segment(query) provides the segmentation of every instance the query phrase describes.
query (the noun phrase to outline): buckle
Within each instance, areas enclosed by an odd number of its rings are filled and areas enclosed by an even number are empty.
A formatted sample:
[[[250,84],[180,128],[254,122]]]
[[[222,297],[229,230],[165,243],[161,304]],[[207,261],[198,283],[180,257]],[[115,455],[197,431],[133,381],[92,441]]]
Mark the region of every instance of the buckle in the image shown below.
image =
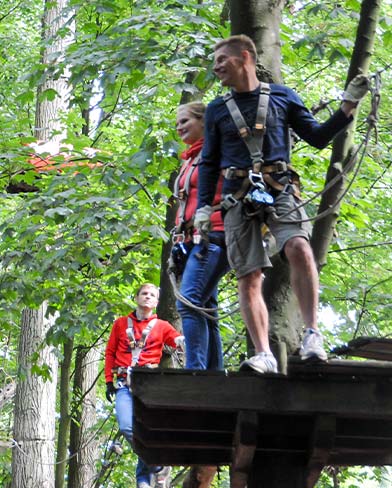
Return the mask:
[[[233,179],[236,179],[237,177],[236,172],[237,174],[237,169],[235,166],[231,166],[225,169],[224,177],[229,180]]]
[[[247,138],[250,134],[249,129],[246,127],[241,127],[239,130],[239,134],[241,138]]]
[[[295,190],[293,184],[289,183],[287,185],[286,183],[283,189],[282,188],[282,193],[291,194],[295,195]]]
[[[221,206],[224,210],[228,210],[238,204],[238,200],[234,198],[232,194],[228,194],[223,198],[221,202]]]
[[[172,243],[174,244],[178,242],[182,242],[185,241],[185,233],[183,232],[179,233],[173,233],[172,236]]]
[[[249,172],[248,176],[249,180],[253,186],[257,186],[257,187],[261,185],[264,187],[264,183],[263,176],[261,172],[254,172],[253,170],[249,170]]]

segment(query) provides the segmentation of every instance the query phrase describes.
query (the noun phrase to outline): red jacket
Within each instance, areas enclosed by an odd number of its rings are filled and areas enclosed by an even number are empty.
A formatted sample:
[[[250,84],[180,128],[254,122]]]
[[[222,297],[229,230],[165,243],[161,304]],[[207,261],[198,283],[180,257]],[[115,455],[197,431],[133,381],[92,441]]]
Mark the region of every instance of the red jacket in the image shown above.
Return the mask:
[[[180,170],[179,189],[183,189],[189,172],[193,170],[190,178],[188,191],[185,202],[185,210],[183,218],[183,222],[187,222],[193,218],[197,208],[198,188],[198,174],[199,170],[198,166],[194,167],[191,165],[200,152],[203,144],[203,139],[199,139],[185,151],[181,154],[181,158],[185,161]],[[211,231],[224,231],[224,225],[220,210],[216,210],[211,217]],[[222,186],[223,182],[223,177],[221,176],[218,182],[216,194],[212,205],[214,206],[220,203],[221,199]],[[176,216],[176,225],[178,225],[181,213],[181,204]]]
[[[114,375],[112,369],[118,367],[127,367],[131,365],[132,359],[132,351],[130,347],[130,342],[126,332],[128,325],[128,317],[132,318],[135,338],[137,340],[141,339],[142,332],[151,320],[157,318],[156,314],[144,320],[138,320],[133,312],[126,316],[121,317],[114,321],[105,353],[105,382],[113,382]],[[177,347],[174,339],[181,335],[169,322],[159,319],[158,320],[148,335],[145,345],[140,353],[138,361],[138,366],[142,366],[146,364],[159,364],[162,355],[162,351],[165,344],[172,347]]]

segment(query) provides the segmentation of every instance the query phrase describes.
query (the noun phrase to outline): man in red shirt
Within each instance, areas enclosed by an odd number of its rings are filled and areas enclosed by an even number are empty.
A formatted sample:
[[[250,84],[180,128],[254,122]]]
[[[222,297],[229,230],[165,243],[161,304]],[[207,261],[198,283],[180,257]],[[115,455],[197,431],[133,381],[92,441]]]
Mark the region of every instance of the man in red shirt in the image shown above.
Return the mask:
[[[120,431],[131,445],[132,443],[132,423],[133,407],[132,396],[129,386],[130,368],[134,366],[150,367],[151,368],[158,367],[162,355],[162,351],[165,344],[174,348],[183,349],[184,339],[176,329],[168,322],[160,319],[153,312],[158,303],[159,295],[159,290],[155,285],[147,283],[140,286],[135,298],[137,306],[135,311],[126,316],[120,317],[114,322],[106,349],[105,356],[105,365],[106,397],[110,403],[115,395],[115,403],[116,415]],[[163,488],[169,487],[170,468],[147,466],[139,457],[136,472],[137,488],[149,488],[153,486]],[[116,375],[116,380],[114,383],[114,375]]]

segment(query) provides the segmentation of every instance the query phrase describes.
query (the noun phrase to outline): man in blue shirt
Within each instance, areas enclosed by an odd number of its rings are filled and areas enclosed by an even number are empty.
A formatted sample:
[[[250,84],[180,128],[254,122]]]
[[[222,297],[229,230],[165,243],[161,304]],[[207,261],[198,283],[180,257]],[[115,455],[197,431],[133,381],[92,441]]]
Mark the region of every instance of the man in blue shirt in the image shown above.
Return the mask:
[[[195,226],[203,233],[208,231],[211,206],[219,174],[223,173],[225,177],[223,188],[224,202],[224,222],[229,263],[237,274],[240,309],[257,354],[241,363],[241,369],[253,369],[261,373],[277,371],[277,363],[270,349],[268,334],[268,312],[261,293],[262,283],[262,269],[271,266],[262,241],[260,226],[266,222],[275,238],[279,250],[290,266],[291,285],[297,297],[306,329],[300,352],[302,359],[328,359],[323,347],[323,340],[317,325],[318,295],[318,272],[309,241],[311,228],[303,207],[299,207],[298,192],[298,176],[290,165],[290,127],[299,136],[311,145],[321,149],[339,132],[353,120],[352,113],[368,89],[368,78],[360,74],[351,81],[344,94],[342,105],[325,123],[319,124],[306,108],[296,93],[285,86],[273,84],[269,85],[268,106],[260,158],[255,165],[255,159],[239,130],[238,123],[229,110],[224,97],[219,97],[208,105],[205,120],[205,137],[199,171],[198,208],[195,219]],[[256,49],[252,39],[240,34],[219,42],[214,49],[214,70],[223,85],[230,87],[232,96],[245,121],[247,133],[263,126],[256,121],[261,86],[256,74]],[[264,182],[275,200],[269,208],[264,205],[253,205],[247,187],[253,188],[248,179]],[[253,177],[249,179],[248,174],[253,168]]]

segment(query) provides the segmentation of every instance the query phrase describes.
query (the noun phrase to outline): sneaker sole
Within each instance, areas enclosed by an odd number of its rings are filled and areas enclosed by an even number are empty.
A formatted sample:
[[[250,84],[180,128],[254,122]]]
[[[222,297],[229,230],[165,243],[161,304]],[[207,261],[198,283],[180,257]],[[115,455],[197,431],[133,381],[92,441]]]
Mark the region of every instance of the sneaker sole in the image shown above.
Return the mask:
[[[261,371],[257,369],[256,369],[248,364],[241,364],[239,368],[239,371],[249,371],[261,374],[276,374],[279,372],[270,370],[266,371]]]
[[[301,360],[306,362],[309,363],[317,363],[321,362],[325,363],[328,362],[328,357],[324,358],[320,358],[319,356],[315,354],[312,354],[308,356],[301,356]]]

